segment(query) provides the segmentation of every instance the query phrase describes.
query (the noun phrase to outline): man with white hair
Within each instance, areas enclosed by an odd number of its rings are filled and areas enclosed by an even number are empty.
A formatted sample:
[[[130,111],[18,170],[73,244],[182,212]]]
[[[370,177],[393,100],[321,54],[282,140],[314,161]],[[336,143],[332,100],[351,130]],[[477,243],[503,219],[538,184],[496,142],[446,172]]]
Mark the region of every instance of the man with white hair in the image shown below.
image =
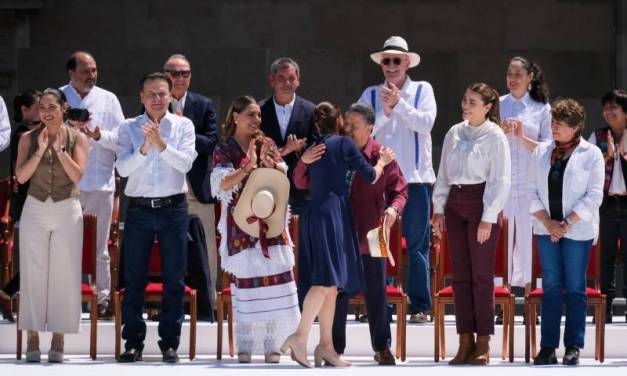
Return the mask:
[[[406,239],[409,262],[407,293],[410,299],[410,323],[424,323],[429,321],[428,314],[431,308],[429,265],[430,213],[432,186],[435,181],[435,175],[432,165],[432,143],[430,134],[435,121],[437,109],[432,86],[427,81],[413,81],[407,74],[407,69],[418,66],[421,57],[416,53],[410,52],[406,40],[399,36],[392,36],[385,41],[383,50],[370,55],[371,59],[380,66],[385,80],[383,84],[368,87],[361,95],[359,102],[366,103],[374,108],[376,115],[375,125],[372,134],[377,141],[393,149],[402,172],[409,184],[409,197],[403,213],[403,232]]]

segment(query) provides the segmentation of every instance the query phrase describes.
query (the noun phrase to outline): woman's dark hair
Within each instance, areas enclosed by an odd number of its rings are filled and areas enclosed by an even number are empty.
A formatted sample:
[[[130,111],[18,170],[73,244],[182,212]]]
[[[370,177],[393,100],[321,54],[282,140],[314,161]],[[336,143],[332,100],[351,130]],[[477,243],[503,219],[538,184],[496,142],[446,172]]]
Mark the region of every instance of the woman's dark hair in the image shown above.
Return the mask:
[[[487,119],[500,126],[499,99],[499,94],[496,90],[485,83],[481,82],[477,82],[470,85],[467,90],[475,92],[481,95],[484,104],[490,104],[492,105],[489,111],[486,115]]]
[[[39,91],[34,90],[28,89],[23,92],[19,94],[14,98],[13,103],[14,122],[19,123],[23,121],[23,118],[21,108],[23,106],[30,107],[39,100],[42,95],[43,94]]]
[[[243,112],[249,105],[257,103],[255,99],[251,96],[246,95],[235,98],[229,107],[227,113],[224,124],[222,126],[221,133],[223,142],[234,135],[236,127],[233,114],[235,113],[239,114]]]
[[[143,91],[145,82],[147,81],[156,80],[162,80],[166,82],[170,91],[172,90],[172,85],[173,85],[171,80],[168,76],[161,72],[156,72],[152,73],[148,73],[144,75],[140,81],[140,91]]]
[[[316,106],[313,119],[314,123],[317,127],[319,132],[321,135],[330,134],[337,134],[339,129],[339,120],[341,113],[340,109],[336,106],[329,102],[323,101]]]
[[[603,106],[609,103],[615,103],[621,106],[623,110],[623,112],[627,113],[627,91],[620,89],[615,89],[604,94],[601,101],[602,106]]]
[[[567,98],[563,99],[559,99],[553,102],[551,111],[552,121],[559,121],[563,122],[572,128],[578,128],[577,136],[579,136],[584,127],[586,119],[586,112],[583,106],[573,99]]]
[[[522,56],[516,56],[510,60],[510,63],[516,61],[520,62],[529,75],[529,73],[533,73],[533,79],[531,80],[529,94],[532,99],[538,102],[545,103],[549,103],[549,90],[548,85],[545,80],[543,73],[540,67],[537,63]]]
[[[47,88],[42,92],[41,97],[47,96],[49,95],[54,97],[59,105],[62,106],[66,105],[67,100],[65,95],[61,90],[53,88]]]

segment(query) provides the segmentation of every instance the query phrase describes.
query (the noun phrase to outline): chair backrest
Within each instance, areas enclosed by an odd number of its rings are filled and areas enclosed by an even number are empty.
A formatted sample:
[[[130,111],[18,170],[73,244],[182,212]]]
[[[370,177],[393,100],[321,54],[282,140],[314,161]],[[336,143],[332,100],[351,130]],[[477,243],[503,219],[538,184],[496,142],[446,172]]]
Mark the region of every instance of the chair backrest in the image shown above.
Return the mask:
[[[97,226],[97,219],[95,215],[90,213],[85,213],[83,216],[83,235],[82,258],[82,274],[92,276],[91,283],[95,285],[97,276],[96,273],[96,248]]]
[[[115,183],[115,189],[111,219],[108,244],[111,267],[115,269],[119,269],[120,259],[120,209],[120,193],[121,187],[120,178],[116,176]],[[117,281],[114,281],[114,286],[117,286]]]
[[[600,242],[597,241],[597,243],[592,245],[587,268],[586,275],[587,279],[593,282],[594,288],[600,290],[601,288],[601,269],[600,264],[601,260],[600,253]]]
[[[294,259],[295,261],[293,269],[294,279],[296,281],[298,281],[298,261],[299,239],[299,226],[300,224],[298,215],[292,215],[290,219],[289,226],[288,228],[293,245]]]
[[[600,265],[601,261],[600,242],[598,239],[597,243],[592,245],[586,271],[586,279],[591,281],[595,289],[600,290],[601,286],[601,269]],[[532,289],[537,288],[537,280],[541,278],[543,274],[539,254],[536,237],[534,235],[532,243]]]
[[[402,285],[404,268],[404,260],[402,252],[402,219],[399,215],[397,221],[392,226],[390,230],[389,241],[389,249],[393,256],[395,261],[395,266],[392,266],[388,259],[386,263],[386,274],[390,277],[395,277],[398,285]]]
[[[149,258],[148,271],[148,276],[161,276],[161,268],[160,247],[158,241],[154,241],[152,245],[150,254]]]
[[[9,205],[10,207],[9,195],[11,188],[10,180],[8,176],[0,180],[0,216],[4,217],[4,216],[9,214]]]
[[[504,287],[509,287],[508,262],[508,225],[507,220],[503,218],[501,229],[499,233],[496,248],[494,262],[494,276],[502,278]],[[439,254],[437,264],[436,285],[437,289],[439,290],[445,287],[447,278],[452,277],[453,273],[450,255],[448,236],[446,231],[440,236]]]

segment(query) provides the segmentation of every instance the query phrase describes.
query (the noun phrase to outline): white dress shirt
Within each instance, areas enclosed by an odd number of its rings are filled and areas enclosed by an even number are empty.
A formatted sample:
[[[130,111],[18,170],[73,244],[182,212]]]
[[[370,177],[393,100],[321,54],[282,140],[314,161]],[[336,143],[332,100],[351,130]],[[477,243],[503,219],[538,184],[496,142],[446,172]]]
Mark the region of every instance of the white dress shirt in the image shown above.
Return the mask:
[[[0,95],[0,151],[4,150],[9,146],[10,142],[11,128],[7,108],[4,101]]]
[[[273,95],[274,106],[281,133],[282,139],[285,139],[287,130],[293,109],[295,101],[295,94],[291,101],[285,105],[281,105],[277,103]]]
[[[605,167],[603,155],[599,148],[582,139],[571,155],[564,171],[563,180],[562,201],[563,217],[566,218],[573,210],[581,220],[570,227],[565,237],[574,240],[584,240],[597,239],[599,227],[599,208],[603,199],[603,191],[605,175]],[[529,193],[531,200],[529,212],[533,213],[543,211],[549,212],[548,176],[551,165],[550,161],[552,152],[555,147],[554,142],[548,141],[537,146],[532,155],[529,173]],[[543,235],[550,234],[541,222],[534,218],[533,222],[534,234]]]
[[[533,140],[543,142],[551,139],[551,110],[550,105],[534,101],[527,92],[522,98],[516,98],[510,94],[505,95],[500,97],[500,119],[503,121],[508,118],[516,118],[522,122],[524,135]],[[512,181],[512,189],[509,201],[516,201],[520,199],[526,200],[528,188],[527,174],[529,161],[531,156],[531,151],[527,148],[522,140],[509,133],[507,137],[509,144],[511,156],[512,170],[511,183]],[[512,208],[507,203],[505,209],[508,214],[514,215]]]
[[[145,138],[140,128],[149,121],[146,114],[125,120],[120,127],[116,167],[121,177],[128,177],[125,194],[130,197],[142,197],[159,198],[187,192],[186,174],[191,168],[193,162],[197,155],[195,148],[195,131],[193,123],[187,118],[167,112],[160,122],[160,133],[167,145],[163,152],[158,152],[154,146],[150,148],[147,154],[143,155],[140,150]]]
[[[172,112],[176,114],[179,113],[182,115],[184,110],[187,94],[187,90],[182,97],[180,98],[182,99],[176,99],[173,95],[171,98]]]
[[[396,155],[397,161],[408,183],[434,183],[435,175],[432,165],[432,142],[430,133],[433,127],[437,112],[437,108],[432,86],[427,81],[412,81],[408,76],[400,90],[400,99],[388,117],[385,113],[383,104],[379,97],[380,85],[368,87],[359,98],[359,102],[372,106],[375,111],[376,117],[372,135],[378,142],[393,149]]]
[[[100,191],[115,192],[114,167],[119,125],[125,119],[118,98],[112,93],[95,85],[83,99],[70,83],[60,88],[64,93],[70,107],[87,109],[90,113],[90,119],[86,125],[92,131],[99,126],[101,136],[98,141],[90,138],[88,156],[85,171],[79,183],[80,190],[89,192]]]
[[[608,193],[612,195],[627,195],[627,188],[625,182],[624,176],[622,170],[622,164],[620,160],[620,154],[619,145],[617,142],[616,146],[616,150],[614,154],[614,160],[613,164],[612,175],[609,188]],[[592,144],[597,145],[596,133],[593,131],[588,140]]]
[[[450,128],[445,137],[438,174],[433,193],[434,212],[443,214],[451,186],[456,185],[468,185],[486,183],[483,199],[483,207],[482,221],[496,223],[498,214],[502,210],[510,190],[510,181],[511,167],[509,147],[505,135],[498,125],[490,121],[486,121],[478,126],[472,126],[465,121]]]
[[[516,137],[511,133],[507,133],[507,138],[509,143],[511,159],[511,191],[502,213],[509,220],[508,233],[509,273],[511,286],[523,286],[532,280],[532,220],[529,210],[530,200],[528,194],[528,170],[532,151],[526,146],[524,141]],[[521,121],[524,135],[530,139],[541,142],[551,139],[551,113],[550,105],[534,101],[527,92],[523,97],[517,98],[509,94],[500,97],[500,116],[501,122],[509,118],[514,118]]]

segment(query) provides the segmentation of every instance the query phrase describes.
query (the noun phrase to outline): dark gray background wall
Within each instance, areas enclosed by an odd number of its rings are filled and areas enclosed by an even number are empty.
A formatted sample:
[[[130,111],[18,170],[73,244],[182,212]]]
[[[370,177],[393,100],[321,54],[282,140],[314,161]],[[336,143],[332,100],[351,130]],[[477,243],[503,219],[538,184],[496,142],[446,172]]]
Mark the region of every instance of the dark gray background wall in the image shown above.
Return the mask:
[[[192,89],[212,98],[218,104],[219,118],[223,119],[228,104],[236,95],[249,94],[259,98],[268,95],[267,72],[273,58],[285,55],[295,58],[301,64],[302,74],[300,94],[313,101],[331,100],[345,107],[356,100],[365,87],[383,81],[380,71],[367,55],[381,48],[383,41],[390,35],[404,35],[412,49],[422,55],[422,63],[410,72],[412,78],[426,80],[433,84],[439,109],[434,131],[434,163],[438,161],[441,142],[447,129],[460,119],[459,102],[465,86],[474,81],[485,81],[504,93],[506,65],[511,57],[521,54],[538,61],[548,79],[553,97],[574,97],[585,105],[589,114],[588,131],[601,125],[599,98],[603,92],[614,87],[627,87],[626,3],[620,0],[577,1],[573,0],[429,0],[422,1],[292,0],[192,0],[178,1],[156,0],[0,0],[0,93],[9,104],[16,93],[27,88],[57,87],[68,81],[64,67],[67,56],[75,49],[88,49],[95,56],[99,69],[99,85],[117,94],[127,117],[134,116],[139,108],[137,82],[144,72],[161,70],[163,61],[174,52],[184,53],[192,61]],[[6,175],[8,168],[8,151],[0,154],[0,175]]]

